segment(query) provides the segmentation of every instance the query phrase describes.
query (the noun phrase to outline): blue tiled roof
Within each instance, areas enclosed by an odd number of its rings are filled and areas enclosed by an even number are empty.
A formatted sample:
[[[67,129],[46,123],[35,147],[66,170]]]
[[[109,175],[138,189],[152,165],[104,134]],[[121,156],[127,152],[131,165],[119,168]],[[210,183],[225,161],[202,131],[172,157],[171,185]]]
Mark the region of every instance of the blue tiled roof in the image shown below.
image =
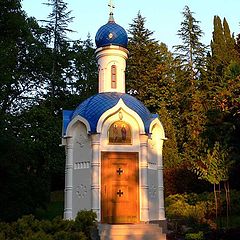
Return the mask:
[[[96,132],[97,123],[102,114],[116,105],[121,98],[125,104],[131,109],[137,113],[141,118],[144,124],[146,133],[149,133],[149,127],[153,119],[157,118],[157,116],[150,113],[148,109],[138,100],[134,97],[128,94],[122,93],[110,92],[105,93],[100,93],[93,96],[89,98],[79,105],[73,113],[72,113],[70,122],[72,119],[78,115],[83,117],[89,122],[92,133]],[[67,126],[65,122],[64,131],[64,135],[67,127]]]
[[[127,48],[128,39],[127,34],[124,28],[117,24],[113,21],[109,21],[108,23],[99,28],[98,32],[96,34],[95,41],[98,48],[101,47],[112,45],[115,45]]]
[[[63,121],[62,130],[65,135],[66,131],[68,125],[72,118],[72,115],[74,111],[70,110],[63,110]]]

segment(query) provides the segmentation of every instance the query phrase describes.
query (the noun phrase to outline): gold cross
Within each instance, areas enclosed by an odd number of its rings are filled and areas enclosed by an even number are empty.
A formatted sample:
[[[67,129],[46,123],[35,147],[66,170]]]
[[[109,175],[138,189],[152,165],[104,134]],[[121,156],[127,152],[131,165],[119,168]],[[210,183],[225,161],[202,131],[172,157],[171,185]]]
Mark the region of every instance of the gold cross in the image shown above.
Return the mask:
[[[113,3],[113,0],[109,0],[109,4],[108,4],[110,11],[110,13],[113,13],[113,10],[115,7]]]

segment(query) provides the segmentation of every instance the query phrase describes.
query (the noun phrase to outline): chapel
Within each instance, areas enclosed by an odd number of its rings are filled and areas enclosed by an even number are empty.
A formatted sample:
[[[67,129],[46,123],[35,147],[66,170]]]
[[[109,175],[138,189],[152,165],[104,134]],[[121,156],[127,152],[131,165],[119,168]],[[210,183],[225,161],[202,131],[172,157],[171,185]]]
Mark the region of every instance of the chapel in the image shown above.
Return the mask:
[[[128,52],[127,48],[128,38],[126,31],[115,22],[111,9],[108,22],[99,28],[95,36],[96,48],[96,58],[98,65],[98,93],[79,104],[75,110],[63,110],[63,124],[62,143],[65,147],[66,153],[65,182],[64,219],[74,219],[80,210],[93,210],[97,215],[101,239],[166,239],[164,233],[166,224],[164,203],[162,149],[165,138],[163,126],[158,115],[150,113],[144,104],[129,94],[125,92],[125,77],[126,61],[128,57]],[[136,233],[138,237],[131,237]]]

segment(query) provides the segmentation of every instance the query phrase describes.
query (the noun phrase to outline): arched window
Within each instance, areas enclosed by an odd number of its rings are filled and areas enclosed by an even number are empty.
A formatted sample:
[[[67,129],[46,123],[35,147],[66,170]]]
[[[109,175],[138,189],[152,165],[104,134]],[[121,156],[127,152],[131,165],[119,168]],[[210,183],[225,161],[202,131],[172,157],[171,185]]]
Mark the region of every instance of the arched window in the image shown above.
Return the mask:
[[[122,121],[116,121],[110,126],[108,134],[109,138],[109,144],[131,144],[132,140],[131,128],[130,127],[126,122]]]
[[[116,89],[117,85],[117,69],[116,65],[112,65],[111,68],[111,88]]]

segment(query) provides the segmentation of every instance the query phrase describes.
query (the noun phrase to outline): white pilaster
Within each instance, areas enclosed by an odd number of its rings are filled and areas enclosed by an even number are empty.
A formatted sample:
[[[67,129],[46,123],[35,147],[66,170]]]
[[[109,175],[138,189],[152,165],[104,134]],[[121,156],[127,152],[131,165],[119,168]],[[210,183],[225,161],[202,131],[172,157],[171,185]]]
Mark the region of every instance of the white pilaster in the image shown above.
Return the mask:
[[[163,169],[162,156],[163,140],[161,140],[161,145],[159,149],[158,156],[158,186],[159,204],[159,220],[165,220],[165,216],[164,199],[164,191],[163,174]]]
[[[64,215],[64,219],[71,219],[73,218],[72,211],[72,200],[73,182],[73,142],[72,137],[68,137],[66,140],[66,157],[65,176],[65,200]]]
[[[97,215],[97,220],[99,221],[101,220],[100,211],[100,150],[99,152],[100,144],[100,134],[94,134],[90,137],[92,137],[92,162],[91,166],[92,170],[91,178],[92,186],[91,184],[92,198],[92,209]]]
[[[140,135],[140,221],[145,221],[143,222],[149,221],[149,209],[148,190],[149,186],[148,185],[148,153],[147,155],[148,148],[147,150],[148,142],[148,136],[146,135]]]

